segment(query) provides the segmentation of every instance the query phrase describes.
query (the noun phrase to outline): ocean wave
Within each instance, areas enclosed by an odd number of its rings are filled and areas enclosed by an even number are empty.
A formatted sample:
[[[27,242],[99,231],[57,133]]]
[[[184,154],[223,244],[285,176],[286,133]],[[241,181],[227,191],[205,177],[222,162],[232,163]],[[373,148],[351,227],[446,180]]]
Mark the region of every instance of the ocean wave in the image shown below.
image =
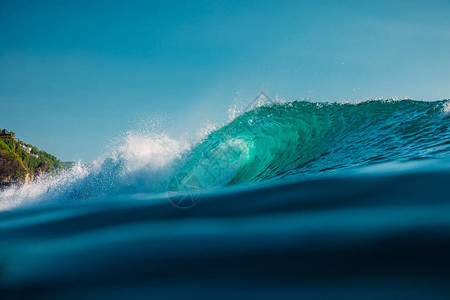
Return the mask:
[[[376,164],[398,163],[426,159],[446,159],[450,152],[450,120],[448,116],[449,100],[431,102],[408,100],[373,100],[357,103],[315,103],[304,101],[258,105],[248,112],[233,111],[233,117],[224,126],[212,127],[194,144],[173,139],[164,134],[149,132],[128,132],[114,150],[89,165],[79,164],[52,177],[46,175],[27,185],[10,187],[0,193],[0,211],[44,202],[67,201],[82,201],[107,195],[144,193],[148,194],[181,193],[191,191],[193,187],[204,192],[237,185],[242,186],[264,182],[279,182],[299,180],[309,176],[319,176],[356,168],[363,169]]]
[[[267,180],[280,180],[293,176],[297,178],[336,171],[349,168],[362,167],[374,164],[428,158],[443,158],[449,156],[450,146],[448,142],[450,138],[449,119],[445,117],[449,101],[430,102],[409,100],[390,100],[376,101],[372,100],[354,104],[295,102],[260,106],[248,112],[238,115],[229,123],[210,134],[187,154],[186,163],[181,169],[180,173],[197,177],[203,188],[216,188],[238,184],[245,184]],[[231,140],[239,140],[245,150],[233,149],[219,150]],[[233,152],[245,151],[237,169],[234,157],[242,157]],[[234,175],[230,176],[230,165],[233,166]]]
[[[448,115],[448,101],[426,102],[405,100],[401,101],[367,101],[355,104],[296,102],[265,105],[237,114],[229,122],[210,131],[194,144],[175,140],[161,133],[131,132],[108,154],[89,165],[79,164],[52,177],[43,177],[27,185],[12,187],[0,193],[0,275],[0,295],[10,298],[129,298],[213,298],[219,295],[229,298],[343,298],[403,298],[442,299],[449,295],[450,208],[448,186],[450,179],[450,119]]]

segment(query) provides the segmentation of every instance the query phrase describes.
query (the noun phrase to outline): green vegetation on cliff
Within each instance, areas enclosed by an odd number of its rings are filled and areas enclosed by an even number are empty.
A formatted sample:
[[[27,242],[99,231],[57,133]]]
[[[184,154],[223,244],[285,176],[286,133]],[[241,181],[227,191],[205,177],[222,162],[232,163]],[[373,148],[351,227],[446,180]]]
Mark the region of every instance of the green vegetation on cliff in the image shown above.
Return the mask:
[[[26,180],[27,175],[28,173],[29,179],[33,179],[36,175],[44,173],[53,173],[57,170],[65,167],[64,163],[53,156],[41,150],[34,146],[12,138],[16,135],[11,131],[11,138],[0,138],[0,182],[17,182]]]

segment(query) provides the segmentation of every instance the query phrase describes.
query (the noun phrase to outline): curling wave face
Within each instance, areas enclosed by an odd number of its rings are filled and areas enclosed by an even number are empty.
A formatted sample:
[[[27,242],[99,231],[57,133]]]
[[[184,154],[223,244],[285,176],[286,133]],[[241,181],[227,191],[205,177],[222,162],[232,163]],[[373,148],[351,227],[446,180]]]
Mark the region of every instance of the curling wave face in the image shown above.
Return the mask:
[[[187,155],[187,162],[180,172],[184,174],[194,174],[206,188],[215,188],[229,185],[244,184],[269,180],[273,181],[303,177],[380,163],[401,162],[419,159],[433,158],[437,159],[449,156],[450,150],[450,119],[448,115],[448,101],[430,102],[404,100],[402,101],[371,101],[355,104],[297,102],[259,107],[238,117],[228,124],[211,134]]]

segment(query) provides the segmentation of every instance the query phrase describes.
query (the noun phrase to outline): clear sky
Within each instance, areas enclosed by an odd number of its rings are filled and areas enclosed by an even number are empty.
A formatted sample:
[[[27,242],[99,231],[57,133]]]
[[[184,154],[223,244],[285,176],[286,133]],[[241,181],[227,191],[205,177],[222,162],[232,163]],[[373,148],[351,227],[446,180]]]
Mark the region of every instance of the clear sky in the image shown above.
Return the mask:
[[[63,160],[81,160],[88,162],[96,158],[117,135],[157,116],[163,120],[169,134],[197,130],[208,121],[216,122],[226,118],[228,108],[236,101],[250,101],[262,90],[272,97],[277,95],[290,100],[308,98],[314,101],[340,101],[344,99],[352,101],[368,98],[406,97],[430,100],[450,98],[450,0],[422,1],[362,1],[148,1],[0,1],[0,127],[15,131],[19,138],[53,154]]]

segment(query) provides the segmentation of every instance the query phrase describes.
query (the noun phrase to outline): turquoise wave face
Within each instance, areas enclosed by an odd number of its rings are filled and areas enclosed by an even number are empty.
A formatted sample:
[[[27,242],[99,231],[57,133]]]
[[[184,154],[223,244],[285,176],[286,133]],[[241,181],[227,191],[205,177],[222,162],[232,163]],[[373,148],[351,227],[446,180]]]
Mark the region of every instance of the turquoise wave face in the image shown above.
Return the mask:
[[[178,174],[180,186],[187,186],[195,178],[196,185],[202,188],[213,188],[231,185],[317,174],[377,163],[405,161],[428,158],[442,158],[450,155],[450,118],[445,111],[450,101],[423,102],[411,100],[387,101],[371,101],[355,104],[297,102],[259,107],[238,117],[224,127],[212,133],[192,150],[185,158],[185,164]]]

